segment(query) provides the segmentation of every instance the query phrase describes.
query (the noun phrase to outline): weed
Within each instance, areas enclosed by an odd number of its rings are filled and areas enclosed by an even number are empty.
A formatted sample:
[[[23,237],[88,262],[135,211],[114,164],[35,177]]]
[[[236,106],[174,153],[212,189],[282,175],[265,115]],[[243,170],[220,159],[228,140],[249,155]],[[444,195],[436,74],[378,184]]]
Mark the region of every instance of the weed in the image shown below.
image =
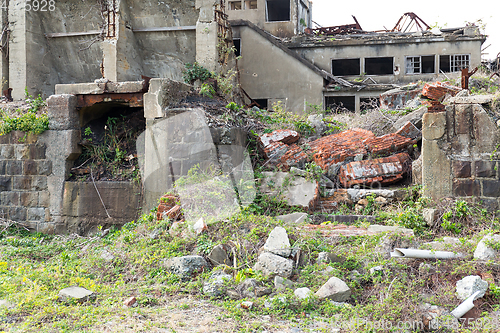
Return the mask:
[[[183,73],[183,80],[187,83],[192,84],[197,80],[204,82],[210,78],[214,75],[207,69],[195,62],[194,64],[189,63],[185,64],[185,69]]]
[[[200,89],[200,90],[199,94],[205,97],[214,98],[216,94],[216,92],[213,86],[209,83],[203,83]]]

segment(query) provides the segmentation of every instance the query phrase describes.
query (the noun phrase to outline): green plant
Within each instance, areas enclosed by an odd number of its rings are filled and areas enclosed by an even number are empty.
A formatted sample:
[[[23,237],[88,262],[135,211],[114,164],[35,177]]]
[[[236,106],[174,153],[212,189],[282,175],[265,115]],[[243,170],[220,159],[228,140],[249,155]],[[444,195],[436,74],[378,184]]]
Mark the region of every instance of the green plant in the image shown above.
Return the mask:
[[[225,106],[226,108],[236,112],[240,110],[241,108],[238,104],[234,102],[231,102]]]
[[[203,82],[207,80],[212,77],[213,77],[213,75],[209,70],[195,62],[194,64],[189,63],[185,64],[185,69],[183,73],[183,80],[187,83],[192,84],[197,80],[201,80],[199,81]]]
[[[306,179],[319,181],[324,173],[325,173],[325,171],[313,161],[314,162],[309,162],[305,164],[306,178]]]
[[[200,90],[199,94],[205,97],[214,98],[214,97],[216,94],[216,92],[214,88],[211,84],[207,83],[203,83]]]
[[[34,113],[25,113],[18,117],[14,117],[10,116],[3,112],[0,119],[0,135],[4,135],[16,130],[23,131],[27,133],[40,134],[49,129],[49,120],[47,114],[42,114],[38,116]]]

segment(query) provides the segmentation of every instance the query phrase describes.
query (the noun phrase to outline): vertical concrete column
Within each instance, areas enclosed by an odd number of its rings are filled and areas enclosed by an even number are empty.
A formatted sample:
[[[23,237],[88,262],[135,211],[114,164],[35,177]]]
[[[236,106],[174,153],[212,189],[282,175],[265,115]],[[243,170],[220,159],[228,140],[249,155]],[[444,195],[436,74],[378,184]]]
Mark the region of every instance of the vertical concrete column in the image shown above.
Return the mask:
[[[27,87],[27,50],[26,35],[28,22],[27,15],[24,4],[24,1],[10,0],[8,8],[8,18],[10,30],[9,51],[9,86],[13,88],[12,97],[17,100],[23,99],[25,94],[25,87]]]
[[[196,0],[196,9],[200,11],[199,17],[196,26],[196,62],[211,71],[216,71],[218,68],[218,54],[217,45],[218,41],[217,30],[217,22],[215,22],[215,9],[218,1],[210,0]]]
[[[4,42],[10,36],[5,31],[2,36],[2,43],[6,44],[6,49],[3,49],[0,56],[0,78],[1,82],[0,86],[2,91],[8,88],[9,76],[9,65],[8,50],[9,44]],[[5,2],[5,5],[0,8],[1,28],[2,30],[7,27],[8,29],[8,2]]]
[[[143,62],[139,52],[139,47],[131,27],[125,23],[130,21],[127,0],[114,0],[114,7],[115,11],[110,16],[106,16],[106,19],[110,18],[110,22],[106,22],[109,27],[114,21],[114,36],[107,36],[102,43],[104,76],[108,79],[114,82],[131,81],[140,80],[144,72],[142,64]],[[112,0],[108,0],[108,8],[113,9]]]
[[[451,163],[446,154],[439,146],[439,142],[444,136],[446,132],[446,112],[430,113],[426,112],[423,117],[422,130],[422,181],[424,189],[424,195],[435,200],[452,196],[452,184]]]

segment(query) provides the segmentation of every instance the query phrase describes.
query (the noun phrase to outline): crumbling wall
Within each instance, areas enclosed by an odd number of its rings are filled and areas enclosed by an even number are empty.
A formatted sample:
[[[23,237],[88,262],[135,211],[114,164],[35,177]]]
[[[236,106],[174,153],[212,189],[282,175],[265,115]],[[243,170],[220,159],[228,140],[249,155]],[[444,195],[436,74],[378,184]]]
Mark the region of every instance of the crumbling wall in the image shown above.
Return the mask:
[[[500,198],[500,183],[499,164],[500,156],[498,149],[500,142],[500,130],[497,125],[494,112],[490,110],[492,98],[491,96],[468,96],[464,93],[460,93],[457,97],[451,98],[445,112],[426,113],[423,118],[422,167],[423,182],[425,195],[434,199],[440,199],[446,197],[459,197],[482,202],[488,209],[497,210]]]

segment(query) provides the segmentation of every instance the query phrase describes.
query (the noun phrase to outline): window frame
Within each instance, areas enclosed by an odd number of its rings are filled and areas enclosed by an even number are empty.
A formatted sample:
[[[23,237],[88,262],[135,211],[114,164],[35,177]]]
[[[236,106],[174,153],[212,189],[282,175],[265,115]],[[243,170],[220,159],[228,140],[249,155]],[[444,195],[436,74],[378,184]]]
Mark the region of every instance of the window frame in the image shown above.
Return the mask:
[[[405,75],[410,75],[431,74],[435,74],[436,72],[435,67],[436,69],[435,63],[436,59],[436,55],[423,55],[415,56],[411,55],[413,56],[405,56]],[[433,68],[434,68],[433,72],[423,72],[424,63],[425,62],[421,59],[425,57],[432,57],[433,59]],[[411,74],[408,70],[409,68],[409,59],[414,59],[411,61],[415,61],[416,58],[418,58],[418,64],[419,64],[418,68],[419,68],[418,72],[414,70]]]
[[[285,22],[291,22],[292,18],[292,6],[290,0],[288,0],[289,10],[288,15],[288,19],[286,20],[269,20],[269,16],[268,3],[274,1],[281,1],[286,2],[286,0],[265,0],[265,21],[266,23]]]

